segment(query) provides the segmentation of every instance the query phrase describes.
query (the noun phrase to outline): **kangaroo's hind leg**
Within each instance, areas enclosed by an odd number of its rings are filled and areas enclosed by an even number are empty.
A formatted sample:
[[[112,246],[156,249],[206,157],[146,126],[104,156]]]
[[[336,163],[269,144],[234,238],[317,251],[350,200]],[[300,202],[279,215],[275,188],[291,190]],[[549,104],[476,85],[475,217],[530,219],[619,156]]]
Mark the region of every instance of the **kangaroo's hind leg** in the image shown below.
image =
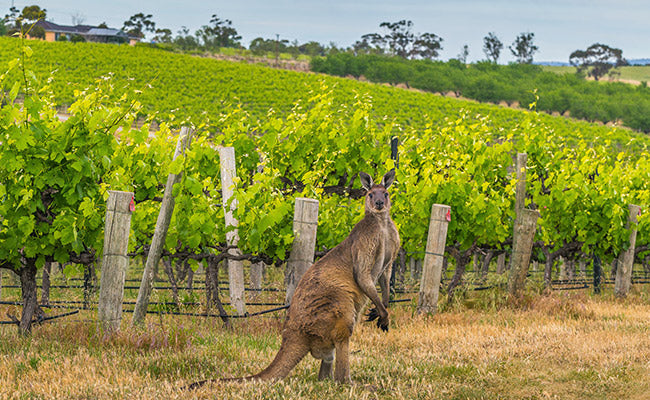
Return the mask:
[[[333,365],[334,359],[334,346],[329,348],[324,348],[316,349],[312,348],[312,354],[316,359],[321,359],[321,363],[319,372],[318,379],[321,380],[332,378]]]
[[[351,383],[349,364],[349,337],[341,341],[336,343],[335,347],[336,349],[336,364],[334,377],[336,382],[343,383]]]
[[[318,379],[320,380],[331,379],[333,376],[332,371],[333,373],[333,359],[327,360],[323,359],[321,362]]]

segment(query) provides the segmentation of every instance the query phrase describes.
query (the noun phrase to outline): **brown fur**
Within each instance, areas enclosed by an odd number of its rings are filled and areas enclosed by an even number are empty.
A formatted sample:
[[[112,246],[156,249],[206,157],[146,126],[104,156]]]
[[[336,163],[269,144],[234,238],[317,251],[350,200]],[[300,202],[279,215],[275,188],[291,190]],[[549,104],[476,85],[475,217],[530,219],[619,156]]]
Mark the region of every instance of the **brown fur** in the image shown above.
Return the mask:
[[[400,246],[400,239],[395,225],[390,217],[390,199],[386,190],[394,178],[394,170],[385,175],[380,185],[373,185],[372,179],[365,173],[360,174],[363,186],[368,190],[365,199],[365,216],[352,230],[347,238],[310,267],[301,279],[294,293],[282,331],[282,344],[275,358],[267,368],[255,375],[234,380],[273,380],[285,378],[308,352],[321,361],[319,379],[331,378],[333,363],[336,357],[334,378],[337,382],[350,383],[349,360],[349,339],[368,297],[374,306],[374,314],[370,319],[378,319],[377,324],[382,330],[388,331],[389,318],[387,310],[388,302],[388,281],[390,277],[391,267]],[[375,285],[379,279],[381,283],[383,302],[380,298]],[[202,385],[205,381],[191,386]]]

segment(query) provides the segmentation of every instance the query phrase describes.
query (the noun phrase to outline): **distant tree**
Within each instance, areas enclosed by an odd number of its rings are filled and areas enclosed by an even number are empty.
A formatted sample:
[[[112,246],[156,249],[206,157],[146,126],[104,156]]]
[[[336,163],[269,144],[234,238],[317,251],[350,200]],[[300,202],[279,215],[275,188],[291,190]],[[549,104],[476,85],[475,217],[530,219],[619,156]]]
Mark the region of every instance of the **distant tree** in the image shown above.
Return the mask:
[[[258,55],[264,55],[268,53],[282,52],[286,52],[289,41],[285,39],[265,39],[261,37],[257,37],[251,41],[249,48],[253,54]]]
[[[15,7],[11,7],[8,14],[6,14],[3,20],[5,27],[7,35],[12,35],[17,32],[20,32],[21,28],[21,21],[19,20],[20,10]]]
[[[410,48],[415,40],[415,36],[412,32],[411,29],[413,25],[412,21],[402,20],[394,23],[386,22],[381,22],[380,27],[387,29],[389,32],[384,37],[384,39],[393,53],[398,56],[407,59],[410,53]]]
[[[249,49],[254,55],[262,55],[269,51],[266,44],[267,40],[261,37],[257,37],[250,42]]]
[[[226,19],[222,20],[215,14],[213,14],[209,25],[205,25],[196,31],[196,36],[202,41],[205,48],[211,50],[216,50],[221,47],[230,47],[234,48],[241,47],[240,41],[241,37],[232,25],[232,21]]]
[[[7,23],[12,23],[16,21],[20,15],[21,13],[19,9],[14,6],[13,6],[9,8],[9,13],[5,15],[4,20]]]
[[[123,29],[129,36],[136,37],[141,39],[145,37],[145,32],[155,32],[155,22],[152,21],[152,15],[150,14],[146,15],[142,13],[138,13],[130,17],[130,19],[124,22]]]
[[[425,33],[418,35],[414,42],[410,54],[411,58],[416,57],[425,59],[429,59],[438,58],[439,52],[442,48],[441,43],[443,39],[436,35],[432,33]]]
[[[616,67],[627,65],[627,61],[623,58],[621,49],[613,48],[603,44],[596,43],[583,50],[577,50],[571,53],[569,60],[571,65],[577,67],[577,72],[582,73],[587,70],[587,76],[592,76],[596,81]]]
[[[462,49],[461,51],[462,52],[458,54],[457,59],[463,64],[467,64],[467,58],[469,54],[469,48],[467,44],[465,44]]]
[[[86,17],[82,14],[79,12],[77,12],[71,15],[72,26],[81,25],[86,21]]]
[[[45,31],[43,27],[35,25],[31,25],[26,28],[30,37],[34,38],[45,39]]]
[[[384,35],[374,33],[363,35],[361,39],[354,44],[353,48],[356,53],[382,53],[384,52],[404,58],[434,58],[438,56],[441,49],[442,38],[432,33],[428,33],[416,34],[412,32],[413,21],[402,20],[397,22],[383,22],[379,25],[388,32]]]
[[[74,43],[85,42],[86,42],[86,39],[82,36],[78,34],[74,34],[70,39],[70,42]]]
[[[324,56],[326,52],[326,48],[321,44],[315,41],[310,41],[300,45],[298,47],[300,53],[303,54],[314,57],[315,56]]]
[[[99,28],[108,29],[108,26],[106,22],[104,22],[100,23],[97,27]]]
[[[171,30],[166,28],[162,29],[156,29],[155,34],[153,38],[154,41],[160,43],[172,43],[173,39]]]
[[[356,41],[352,46],[354,53],[358,55],[361,54],[380,54],[384,53],[384,49],[386,42],[383,36],[379,34],[375,33],[369,33],[371,34],[366,34],[361,37],[361,40]]]
[[[300,47],[300,45],[297,39],[294,39],[287,48],[288,53],[295,59],[300,53],[299,45]]]
[[[484,42],[483,50],[488,60],[496,64],[500,55],[500,53],[503,48],[503,44],[493,32],[489,32],[487,36],[485,36],[483,40]]]
[[[17,32],[29,31],[29,36],[43,38],[45,34],[44,28],[33,26],[37,21],[46,19],[46,10],[36,5],[31,6],[27,6],[23,8],[22,12],[15,7],[11,7],[9,12],[4,19],[7,34],[11,35]]]
[[[8,29],[6,25],[6,21],[7,20],[4,19],[0,20],[0,36],[4,36],[7,35],[8,31]]]
[[[183,51],[188,51],[196,49],[199,47],[199,42],[197,38],[191,35],[189,29],[183,25],[182,27],[178,32],[177,36],[173,40],[173,44],[179,49]]]
[[[46,10],[41,8],[35,4],[31,6],[27,6],[23,8],[21,16],[25,23],[32,24],[39,20],[44,20],[46,17]]]
[[[343,48],[339,48],[336,42],[332,41],[331,41],[323,48],[325,48],[325,52],[327,55],[334,54],[338,54],[343,52],[346,50]]]
[[[533,60],[533,54],[538,51],[538,47],[533,43],[534,39],[534,33],[526,32],[528,33],[522,33],[517,37],[513,43],[509,48],[514,57],[516,57],[518,63],[523,64],[531,64]]]

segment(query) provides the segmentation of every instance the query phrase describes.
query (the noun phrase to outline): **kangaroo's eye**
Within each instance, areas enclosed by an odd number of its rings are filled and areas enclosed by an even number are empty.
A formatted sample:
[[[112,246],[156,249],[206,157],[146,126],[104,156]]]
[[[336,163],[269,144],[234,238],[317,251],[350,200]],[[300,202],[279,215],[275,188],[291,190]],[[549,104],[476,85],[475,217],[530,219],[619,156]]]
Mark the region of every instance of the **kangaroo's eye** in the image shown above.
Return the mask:
[[[387,191],[386,193],[384,193],[386,199],[388,199],[389,195]]]
[[[374,198],[373,197],[372,193],[370,193],[369,196],[370,199]]]

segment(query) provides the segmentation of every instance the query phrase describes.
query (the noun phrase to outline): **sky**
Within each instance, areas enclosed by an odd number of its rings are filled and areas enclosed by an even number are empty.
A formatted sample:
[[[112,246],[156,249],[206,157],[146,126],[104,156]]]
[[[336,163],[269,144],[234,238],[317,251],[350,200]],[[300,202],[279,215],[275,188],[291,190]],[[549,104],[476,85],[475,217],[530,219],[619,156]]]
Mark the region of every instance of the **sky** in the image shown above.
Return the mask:
[[[20,9],[28,5],[37,5],[47,10],[47,20],[64,25],[71,25],[73,16],[84,18],[84,24],[95,25],[106,22],[109,27],[119,28],[133,15],[139,13],[151,14],[157,28],[169,28],[175,36],[182,27],[187,27],[192,34],[203,25],[208,25],[212,15],[231,20],[246,47],[256,37],[285,39],[301,43],[315,41],[325,44],[334,43],[339,47],[349,47],[363,35],[369,33],[382,33],[381,22],[396,22],[404,19],[413,21],[413,33],[433,33],[443,38],[440,60],[458,57],[464,45],[469,47],[468,61],[484,60],[483,39],[489,32],[494,32],[504,45],[499,63],[515,61],[508,48],[520,33],[532,32],[539,50],[534,56],[534,61],[554,61],[567,62],[571,52],[598,43],[621,49],[626,59],[650,58],[650,1],[642,0],[396,0],[216,0],[210,1],[188,0],[38,0],[24,1],[0,0],[5,3],[0,12],[3,16],[13,4]]]

